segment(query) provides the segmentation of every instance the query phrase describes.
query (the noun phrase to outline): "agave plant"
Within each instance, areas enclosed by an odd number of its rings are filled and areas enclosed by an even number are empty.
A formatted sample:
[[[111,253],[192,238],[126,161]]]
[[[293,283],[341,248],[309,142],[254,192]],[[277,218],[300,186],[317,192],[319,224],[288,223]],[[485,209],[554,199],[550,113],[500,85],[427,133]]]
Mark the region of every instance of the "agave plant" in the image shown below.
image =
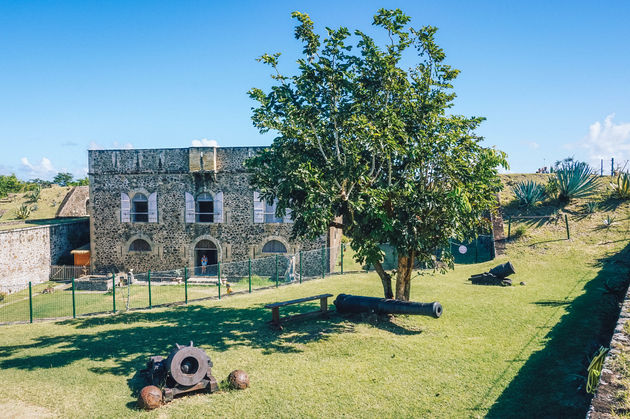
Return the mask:
[[[590,214],[592,214],[598,211],[600,205],[598,201],[589,201],[585,203],[584,208],[585,213]]]
[[[528,207],[533,206],[538,202],[543,200],[545,195],[545,187],[540,184],[530,180],[526,181],[519,182],[513,187],[513,191],[516,197],[520,204]]]
[[[588,164],[584,162],[574,161],[569,161],[563,163],[559,169],[555,172],[558,183],[558,199],[568,201],[575,198],[580,198],[587,197],[593,194],[598,187],[597,178],[590,168]]]
[[[32,191],[27,197],[29,200],[29,202],[38,202],[41,196],[41,188],[38,184],[37,188]]]
[[[621,199],[630,199],[630,174],[626,172],[622,172],[617,176],[616,183],[610,183],[613,190],[613,195]]]
[[[16,212],[16,217],[19,219],[25,219],[29,217],[31,212],[31,208],[26,204],[23,204]]]

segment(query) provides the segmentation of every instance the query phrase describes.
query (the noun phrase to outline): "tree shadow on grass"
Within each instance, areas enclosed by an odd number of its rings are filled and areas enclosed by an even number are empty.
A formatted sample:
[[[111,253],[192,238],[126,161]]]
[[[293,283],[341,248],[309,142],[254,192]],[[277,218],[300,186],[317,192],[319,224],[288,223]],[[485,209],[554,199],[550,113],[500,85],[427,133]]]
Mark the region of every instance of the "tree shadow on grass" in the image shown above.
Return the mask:
[[[78,361],[88,359],[97,362],[89,371],[99,374],[110,374],[126,376],[143,368],[151,355],[167,356],[176,343],[187,344],[192,340],[196,346],[204,348],[212,359],[213,353],[226,351],[240,346],[258,349],[265,355],[281,353],[300,353],[305,344],[327,340],[334,334],[354,331],[354,324],[366,321],[359,316],[343,317],[332,311],[328,316],[288,323],[283,331],[272,329],[268,323],[272,314],[261,303],[248,308],[210,307],[197,305],[173,307],[167,310],[155,311],[131,312],[105,317],[95,317],[67,320],[57,323],[74,327],[74,333],[69,335],[41,336],[34,339],[32,343],[20,345],[3,345],[0,349],[0,368],[31,370],[61,368]],[[396,334],[411,334],[422,333],[391,322],[370,322],[372,326]],[[127,381],[134,397],[145,383],[137,373]],[[14,356],[35,347],[39,351],[46,350],[43,355]],[[295,306],[291,314],[314,310],[312,305]]]
[[[584,417],[592,396],[584,391],[586,371],[590,358],[600,345],[608,346],[619,312],[619,294],[615,294],[606,289],[606,284],[613,278],[624,283],[622,295],[625,294],[630,268],[624,263],[618,262],[630,259],[630,244],[620,252],[597,262],[600,269],[595,278],[587,282],[579,281],[567,296],[567,300],[578,291],[578,286],[583,286],[583,293],[566,305],[564,300],[550,301],[541,301],[534,303],[549,309],[549,317],[545,324],[516,355],[516,359],[522,358],[528,347],[544,338],[548,339],[544,348],[530,356],[514,378],[490,408],[487,417],[492,418],[519,417]],[[490,387],[473,410],[484,411],[486,404],[490,402],[495,386],[501,386],[502,379],[513,367],[508,364],[505,370],[496,380],[494,386]],[[548,326],[554,323],[559,310],[567,310],[558,323],[549,330]]]

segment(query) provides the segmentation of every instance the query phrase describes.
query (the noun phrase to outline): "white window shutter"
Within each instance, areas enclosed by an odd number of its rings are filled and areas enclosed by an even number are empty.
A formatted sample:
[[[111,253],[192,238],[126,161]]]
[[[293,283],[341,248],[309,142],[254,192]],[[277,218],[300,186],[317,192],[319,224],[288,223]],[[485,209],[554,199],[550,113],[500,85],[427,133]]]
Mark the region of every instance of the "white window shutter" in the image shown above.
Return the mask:
[[[188,223],[194,223],[195,221],[195,202],[194,198],[191,193],[186,192],[185,195],[185,222]]]
[[[129,196],[125,193],[121,193],[121,222],[130,222],[130,211],[131,205]]]
[[[283,223],[291,223],[293,222],[292,215],[292,210],[288,208],[285,211],[285,215],[283,218]]]
[[[223,223],[224,221],[223,206],[223,192],[217,192],[214,197],[214,222],[217,223]]]
[[[148,222],[153,223],[158,223],[157,194],[158,193],[154,192],[149,195],[148,200]]]
[[[260,197],[259,192],[255,191],[253,199],[254,199],[254,223],[263,223],[264,221],[264,202],[260,200]]]

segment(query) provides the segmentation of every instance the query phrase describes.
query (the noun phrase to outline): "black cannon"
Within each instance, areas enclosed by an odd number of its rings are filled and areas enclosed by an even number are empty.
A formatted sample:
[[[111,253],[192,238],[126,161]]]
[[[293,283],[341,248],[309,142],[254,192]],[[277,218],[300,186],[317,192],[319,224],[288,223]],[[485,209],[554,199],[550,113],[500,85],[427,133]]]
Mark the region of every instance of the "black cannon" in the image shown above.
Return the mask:
[[[514,267],[510,262],[506,262],[497,266],[493,268],[488,272],[482,273],[483,274],[472,275],[469,279],[473,284],[484,285],[495,285],[508,286],[512,285],[512,281],[506,278],[515,273]]]
[[[218,391],[217,381],[211,373],[212,362],[206,353],[200,348],[194,347],[191,341],[189,346],[182,346],[177,344],[166,359],[161,356],[152,356],[147,363],[147,368],[141,371],[149,385],[141,390],[139,404],[143,407],[149,409],[157,407],[164,402],[172,401],[174,397],[187,393],[205,390],[210,393]]]
[[[398,314],[421,315],[432,316],[438,319],[442,314],[442,306],[439,302],[425,303],[403,301],[374,297],[369,297],[343,294],[339,294],[334,302],[335,307],[339,313],[365,313],[388,314]]]

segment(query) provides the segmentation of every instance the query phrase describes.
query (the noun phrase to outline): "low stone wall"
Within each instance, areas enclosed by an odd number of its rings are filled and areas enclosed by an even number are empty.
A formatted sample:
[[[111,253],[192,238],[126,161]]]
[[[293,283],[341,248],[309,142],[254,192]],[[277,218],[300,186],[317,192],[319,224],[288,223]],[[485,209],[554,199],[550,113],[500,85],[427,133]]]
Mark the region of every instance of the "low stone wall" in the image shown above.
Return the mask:
[[[72,264],[70,251],[89,242],[89,224],[88,219],[81,219],[58,224],[24,228],[4,231],[0,231],[0,291],[12,293],[28,287],[28,282],[39,283],[47,281],[50,276],[50,264]]]
[[[611,418],[616,417],[612,415],[612,410],[615,406],[619,388],[618,381],[623,378],[618,371],[615,371],[616,360],[622,352],[628,353],[630,350],[630,337],[625,331],[625,326],[630,318],[630,287],[626,293],[615,329],[609,346],[610,348],[603,365],[602,372],[598,386],[586,416],[589,419]]]

